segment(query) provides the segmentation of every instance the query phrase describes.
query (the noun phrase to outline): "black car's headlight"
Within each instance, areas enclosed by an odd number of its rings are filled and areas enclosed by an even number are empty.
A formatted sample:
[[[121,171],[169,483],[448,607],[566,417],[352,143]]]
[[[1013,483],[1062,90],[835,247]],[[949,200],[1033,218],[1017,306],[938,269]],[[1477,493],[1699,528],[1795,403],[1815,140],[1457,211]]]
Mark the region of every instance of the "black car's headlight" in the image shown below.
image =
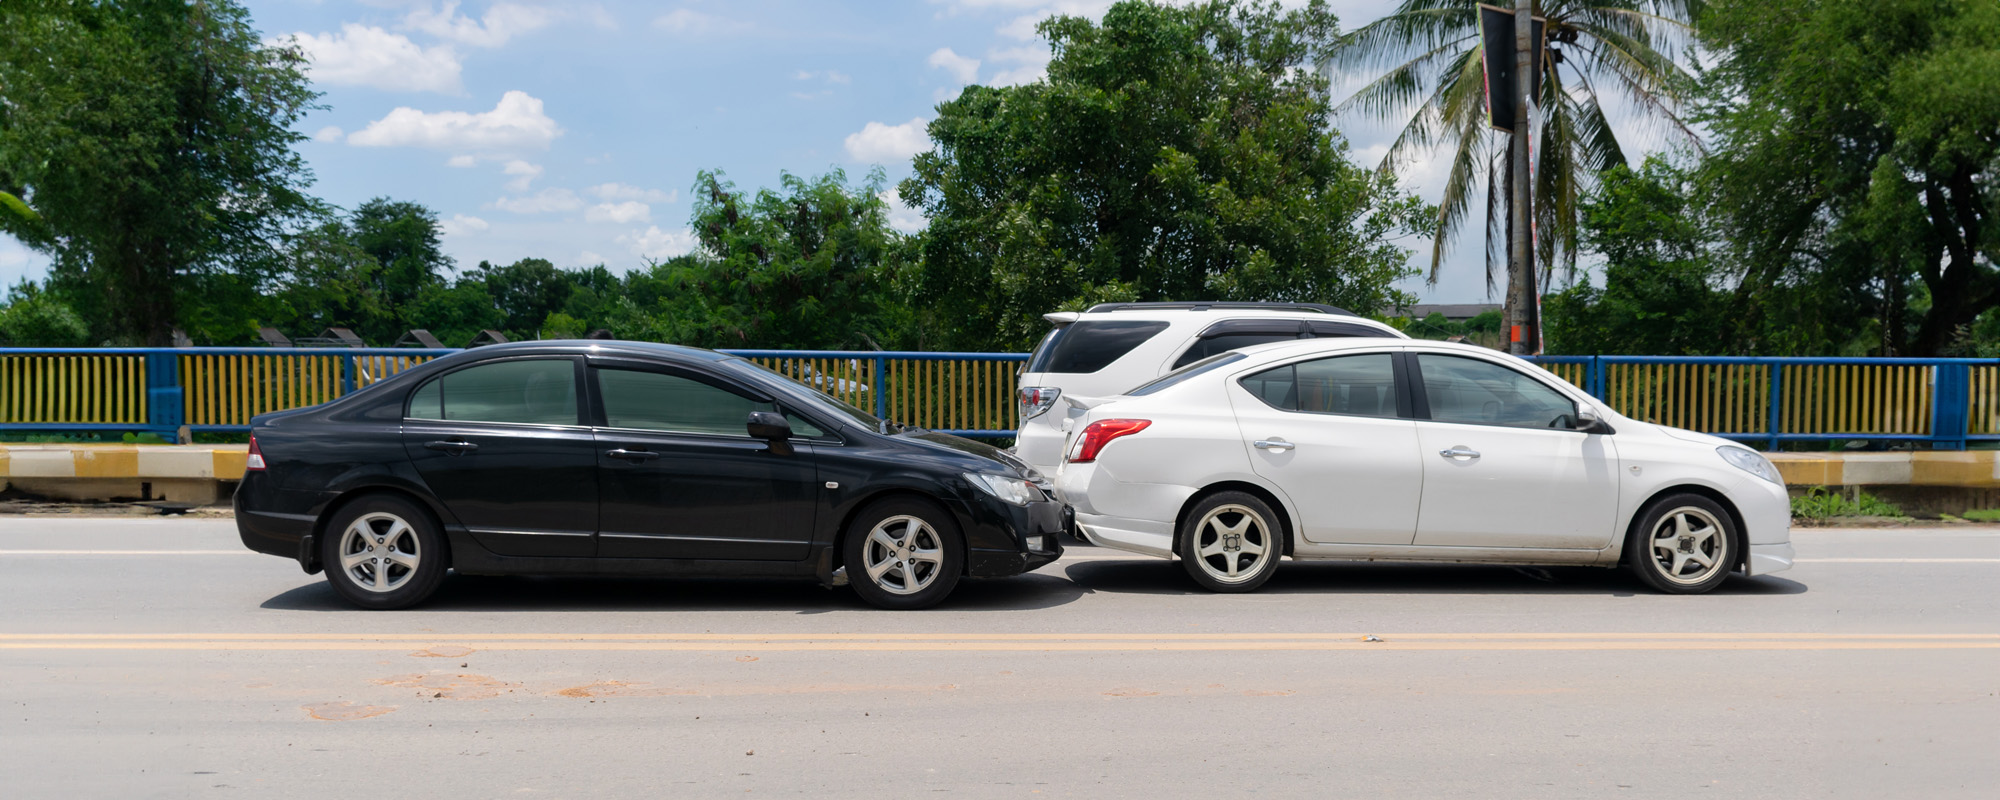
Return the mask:
[[[973,486],[993,497],[1011,505],[1024,506],[1032,502],[1042,499],[1041,492],[1025,479],[1017,477],[991,474],[966,473],[962,476]]]

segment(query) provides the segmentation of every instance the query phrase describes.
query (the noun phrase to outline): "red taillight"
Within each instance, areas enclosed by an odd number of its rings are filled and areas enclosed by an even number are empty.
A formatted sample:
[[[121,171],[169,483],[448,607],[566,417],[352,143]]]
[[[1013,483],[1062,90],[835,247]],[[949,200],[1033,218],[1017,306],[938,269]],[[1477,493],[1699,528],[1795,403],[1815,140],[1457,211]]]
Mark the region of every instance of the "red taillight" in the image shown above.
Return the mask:
[[[1112,440],[1142,431],[1151,424],[1149,420],[1139,419],[1111,419],[1093,422],[1084,429],[1071,456],[1068,460],[1072,463],[1084,463],[1093,462],[1104,447]]]
[[[1020,421],[1024,422],[1046,412],[1061,395],[1061,391],[1053,387],[1030,387],[1020,387],[1017,391],[1017,405]]]
[[[266,469],[265,461],[256,437],[252,435],[249,441],[247,458],[245,467],[246,471],[261,471]]]

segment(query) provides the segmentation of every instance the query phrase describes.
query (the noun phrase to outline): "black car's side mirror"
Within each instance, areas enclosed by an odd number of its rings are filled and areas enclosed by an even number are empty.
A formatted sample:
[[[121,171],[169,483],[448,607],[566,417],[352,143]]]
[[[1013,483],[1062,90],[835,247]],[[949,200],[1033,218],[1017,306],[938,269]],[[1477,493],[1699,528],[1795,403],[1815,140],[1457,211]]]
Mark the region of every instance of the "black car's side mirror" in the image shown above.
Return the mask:
[[[763,439],[769,442],[772,453],[779,455],[792,455],[793,449],[789,441],[793,434],[788,421],[782,414],[768,411],[754,411],[749,413],[746,425],[748,435],[754,438]]]

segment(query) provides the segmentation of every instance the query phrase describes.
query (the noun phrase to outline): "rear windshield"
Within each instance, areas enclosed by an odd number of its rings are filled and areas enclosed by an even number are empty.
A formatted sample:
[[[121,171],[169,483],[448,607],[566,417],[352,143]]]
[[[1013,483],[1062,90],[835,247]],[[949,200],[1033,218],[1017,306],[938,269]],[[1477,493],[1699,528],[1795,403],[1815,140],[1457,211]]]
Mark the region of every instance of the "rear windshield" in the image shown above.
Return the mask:
[[[1126,395],[1135,396],[1150,395],[1197,376],[1245,358],[1244,354],[1237,352],[1226,352],[1188,365],[1132,390]]]
[[[1170,326],[1165,322],[1143,321],[1086,321],[1071,324],[1053,331],[1038,347],[1027,368],[1027,372],[1084,374],[1098,372]]]

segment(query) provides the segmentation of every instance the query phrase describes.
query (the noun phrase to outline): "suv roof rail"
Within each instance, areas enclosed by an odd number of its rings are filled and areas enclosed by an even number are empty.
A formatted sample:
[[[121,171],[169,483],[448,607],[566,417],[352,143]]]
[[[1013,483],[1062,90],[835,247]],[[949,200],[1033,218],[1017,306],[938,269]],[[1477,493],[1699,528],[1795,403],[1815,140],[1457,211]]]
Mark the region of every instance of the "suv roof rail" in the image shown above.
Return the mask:
[[[1228,301],[1196,301],[1192,302],[1125,302],[1099,303],[1087,309],[1087,313],[1130,310],[1167,309],[1179,309],[1197,311],[1204,311],[1212,309],[1243,309],[1310,312],[1346,316],[1359,316],[1348,310],[1324,304]]]

